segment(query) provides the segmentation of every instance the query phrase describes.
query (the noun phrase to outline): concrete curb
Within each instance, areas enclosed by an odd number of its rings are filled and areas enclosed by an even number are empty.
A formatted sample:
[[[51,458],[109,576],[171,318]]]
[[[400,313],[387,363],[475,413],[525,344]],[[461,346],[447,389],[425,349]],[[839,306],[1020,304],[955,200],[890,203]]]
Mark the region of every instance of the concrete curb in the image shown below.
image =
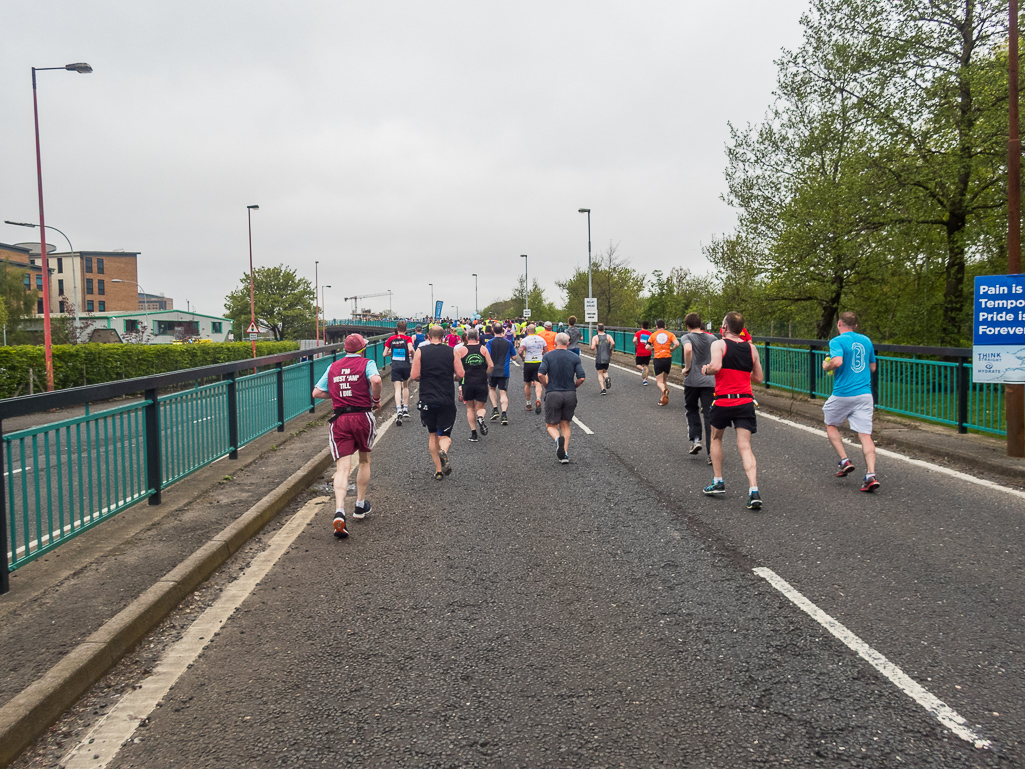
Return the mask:
[[[0,766],[7,766],[50,727],[68,708],[155,627],[189,594],[257,533],[299,494],[310,486],[333,463],[329,449],[325,449],[179,565],[102,626],[40,678],[0,709]]]

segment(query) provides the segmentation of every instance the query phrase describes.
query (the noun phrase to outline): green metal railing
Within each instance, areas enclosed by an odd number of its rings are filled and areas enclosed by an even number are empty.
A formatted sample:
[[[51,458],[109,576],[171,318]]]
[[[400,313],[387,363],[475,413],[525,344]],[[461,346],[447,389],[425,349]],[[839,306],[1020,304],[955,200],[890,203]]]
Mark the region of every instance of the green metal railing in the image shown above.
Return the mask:
[[[84,415],[3,435],[1,465],[5,471],[0,493],[4,516],[1,528],[7,555],[0,592],[7,591],[7,573],[45,554],[65,541],[145,499],[158,503],[161,490],[223,457],[236,457],[239,448],[276,429],[282,431],[286,422],[315,408],[310,391],[341,351],[336,346],[309,358],[309,351],[264,359],[275,361],[270,368],[239,377],[234,372],[252,363],[224,364],[151,378],[163,382],[193,381],[192,387],[161,393],[146,380],[96,386],[45,395],[48,399],[41,409],[14,408],[15,398],[0,403],[0,415],[7,418],[59,405],[87,404]],[[140,401],[89,414],[89,393],[147,393]],[[369,340],[366,356],[383,368],[383,335]]]

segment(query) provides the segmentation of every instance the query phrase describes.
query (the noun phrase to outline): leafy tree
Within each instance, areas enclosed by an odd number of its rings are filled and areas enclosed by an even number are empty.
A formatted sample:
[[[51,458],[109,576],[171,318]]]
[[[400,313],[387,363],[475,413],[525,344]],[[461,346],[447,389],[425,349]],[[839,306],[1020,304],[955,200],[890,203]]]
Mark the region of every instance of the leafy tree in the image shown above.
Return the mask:
[[[636,324],[641,313],[642,305],[641,295],[644,289],[644,276],[628,266],[630,261],[618,254],[618,244],[610,244],[607,249],[598,253],[592,260],[592,277],[593,295],[597,300],[599,320],[606,325],[625,326]],[[588,276],[586,268],[578,267],[570,278],[555,283],[567,294],[565,315],[573,314],[582,320],[584,316],[584,300],[587,296]]]
[[[562,313],[549,301],[537,280],[535,279],[530,290],[529,301],[529,307],[531,311],[531,321],[557,320]],[[517,285],[513,292],[512,302],[510,310],[513,317],[522,317],[525,306],[525,277],[518,277]]]
[[[653,271],[649,287],[649,294],[644,303],[641,319],[652,321],[662,318],[672,327],[682,327],[683,320],[689,312],[698,312],[706,321],[711,310],[711,301],[717,290],[711,275],[694,276],[687,268],[673,267],[666,277],[661,270]]]
[[[32,315],[37,304],[39,293],[34,290],[26,290],[22,279],[23,271],[11,270],[7,264],[0,264],[0,311],[6,331],[8,344],[32,344],[33,335],[21,329],[21,322]]]
[[[313,338],[316,316],[314,290],[309,280],[298,276],[296,270],[280,265],[276,267],[263,267],[255,269],[253,284],[256,322],[260,326],[271,330],[276,341],[291,339]],[[250,321],[250,279],[248,273],[243,275],[238,288],[226,297],[225,308],[226,316],[232,319],[236,337],[240,339]]]

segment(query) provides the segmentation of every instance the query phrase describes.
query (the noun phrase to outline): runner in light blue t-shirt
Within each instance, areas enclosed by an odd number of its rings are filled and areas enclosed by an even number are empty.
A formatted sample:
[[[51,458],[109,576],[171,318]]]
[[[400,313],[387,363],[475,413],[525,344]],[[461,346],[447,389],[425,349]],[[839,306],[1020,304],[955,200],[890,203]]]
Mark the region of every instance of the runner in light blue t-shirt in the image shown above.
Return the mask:
[[[840,457],[835,477],[844,477],[856,469],[847,456],[838,427],[847,419],[852,430],[859,434],[867,472],[860,490],[864,492],[872,492],[880,486],[875,474],[875,446],[871,437],[874,406],[871,385],[876,363],[873,345],[867,336],[856,333],[857,318],[854,312],[840,313],[837,325],[839,336],[831,340],[829,346],[830,356],[823,361],[822,367],[825,372],[835,374],[833,393],[822,406],[828,439]]]

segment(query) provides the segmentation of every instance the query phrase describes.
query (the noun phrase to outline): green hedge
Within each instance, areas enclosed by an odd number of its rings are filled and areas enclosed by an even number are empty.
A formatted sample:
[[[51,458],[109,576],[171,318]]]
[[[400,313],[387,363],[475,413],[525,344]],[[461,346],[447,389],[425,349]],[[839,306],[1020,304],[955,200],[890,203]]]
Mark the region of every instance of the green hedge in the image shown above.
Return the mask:
[[[252,342],[230,342],[175,345],[103,344],[53,345],[55,388],[61,389],[121,380],[252,358]],[[46,391],[45,354],[42,346],[0,346],[0,399],[29,394],[29,369],[34,372],[34,392]],[[256,342],[257,357],[298,350],[297,342]]]

